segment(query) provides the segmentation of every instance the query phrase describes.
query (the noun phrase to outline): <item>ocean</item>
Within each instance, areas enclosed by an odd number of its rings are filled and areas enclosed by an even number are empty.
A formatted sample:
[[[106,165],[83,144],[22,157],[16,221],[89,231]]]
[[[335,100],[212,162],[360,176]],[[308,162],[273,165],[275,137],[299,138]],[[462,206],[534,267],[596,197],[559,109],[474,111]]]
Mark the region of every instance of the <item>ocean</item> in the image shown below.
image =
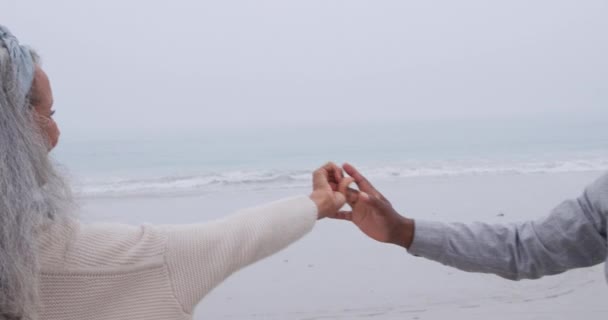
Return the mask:
[[[78,195],[84,197],[115,197],[141,195],[186,194],[198,194],[228,190],[248,190],[298,188],[309,185],[312,171],[327,161],[350,162],[358,167],[373,181],[392,181],[414,177],[505,174],[554,173],[599,171],[608,170],[608,132],[605,119],[578,121],[568,119],[557,121],[508,120],[502,121],[437,121],[404,122],[379,125],[356,125],[319,126],[226,130],[201,130],[162,132],[146,135],[107,138],[65,137],[52,156],[67,170]]]

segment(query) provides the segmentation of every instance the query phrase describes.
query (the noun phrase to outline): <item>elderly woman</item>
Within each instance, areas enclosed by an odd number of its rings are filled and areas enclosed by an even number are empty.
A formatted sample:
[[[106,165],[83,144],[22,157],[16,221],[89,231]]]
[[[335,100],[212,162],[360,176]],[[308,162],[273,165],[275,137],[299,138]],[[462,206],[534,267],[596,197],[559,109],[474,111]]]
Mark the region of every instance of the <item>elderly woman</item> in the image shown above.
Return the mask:
[[[59,130],[53,119],[53,100],[49,80],[39,64],[37,55],[31,50],[19,44],[18,40],[4,27],[0,26],[0,319],[147,319],[191,319],[194,307],[212,289],[237,270],[284,248],[310,231],[317,219],[335,215],[346,199],[336,191],[340,183],[347,183],[340,168],[330,163],[313,173],[313,190],[310,196],[300,196],[249,209],[220,221],[196,225],[149,225],[137,226],[106,224],[81,224],[71,212],[70,188],[55,170],[47,154],[58,142]]]

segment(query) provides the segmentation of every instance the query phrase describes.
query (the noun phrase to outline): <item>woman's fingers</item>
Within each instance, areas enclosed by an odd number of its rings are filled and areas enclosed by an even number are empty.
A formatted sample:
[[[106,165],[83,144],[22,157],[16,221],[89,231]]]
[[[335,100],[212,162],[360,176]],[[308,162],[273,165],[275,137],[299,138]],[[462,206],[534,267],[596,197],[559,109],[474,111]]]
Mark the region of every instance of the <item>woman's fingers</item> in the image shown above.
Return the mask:
[[[336,212],[338,210],[345,205],[346,201],[345,195],[339,192],[334,192],[334,200],[335,208]]]
[[[329,162],[320,168],[313,172],[313,189],[320,189],[325,188],[328,186],[332,187],[331,183],[338,184],[341,182],[343,175],[342,169],[339,166],[332,162]]]
[[[359,191],[351,188],[347,188],[345,193],[346,199],[346,203],[348,203],[353,208],[360,199],[362,192]]]
[[[342,168],[337,165],[333,163],[330,163],[333,165],[333,169],[335,181],[336,183],[340,183],[344,177],[344,174]]]
[[[339,185],[333,182],[330,182],[329,184],[332,190],[333,191],[337,191],[335,192],[339,191],[338,186]]]
[[[338,186],[338,191],[345,195],[347,194],[347,189],[349,189],[348,186],[354,182],[355,182],[355,179],[351,177],[347,177],[343,179],[342,180]]]

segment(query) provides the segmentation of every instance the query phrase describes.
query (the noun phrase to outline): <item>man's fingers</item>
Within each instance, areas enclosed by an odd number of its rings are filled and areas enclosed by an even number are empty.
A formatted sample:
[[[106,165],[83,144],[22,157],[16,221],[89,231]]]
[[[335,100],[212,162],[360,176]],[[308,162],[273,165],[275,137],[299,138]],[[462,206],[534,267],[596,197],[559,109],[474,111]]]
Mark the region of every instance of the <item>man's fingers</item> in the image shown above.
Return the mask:
[[[380,193],[376,190],[373,186],[355,167],[347,163],[343,164],[344,171],[350,176],[354,178],[360,190],[376,196],[381,197]]]
[[[358,201],[365,204],[370,206],[378,210],[377,212],[381,214],[384,214],[388,212],[387,209],[390,208],[390,204],[384,200],[373,195],[368,194],[364,192],[361,192],[359,196],[359,200]]]
[[[352,207],[357,206],[355,205],[361,204],[368,205],[377,209],[384,209],[385,205],[383,201],[376,197],[365,192],[361,192],[350,188],[348,188],[346,198],[347,203]]]
[[[328,217],[328,218],[342,220],[352,221],[352,212],[350,211],[340,211],[333,215]]]
[[[355,167],[348,163],[343,164],[343,168],[349,176],[353,177],[358,184],[367,184],[371,186],[367,180]]]

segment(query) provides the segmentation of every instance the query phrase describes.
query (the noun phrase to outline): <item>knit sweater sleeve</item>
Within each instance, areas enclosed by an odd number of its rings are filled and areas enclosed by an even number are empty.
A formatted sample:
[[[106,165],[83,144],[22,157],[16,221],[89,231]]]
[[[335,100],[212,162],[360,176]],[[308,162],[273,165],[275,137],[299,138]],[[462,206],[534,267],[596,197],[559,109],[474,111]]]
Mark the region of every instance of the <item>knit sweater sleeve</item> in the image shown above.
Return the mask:
[[[317,218],[317,206],[307,197],[297,197],[243,210],[236,214],[220,220],[202,224],[162,226],[167,235],[166,261],[175,296],[181,304],[185,312],[190,313],[202,298],[231,274],[248,265],[275,253],[299,239],[311,230]]]

